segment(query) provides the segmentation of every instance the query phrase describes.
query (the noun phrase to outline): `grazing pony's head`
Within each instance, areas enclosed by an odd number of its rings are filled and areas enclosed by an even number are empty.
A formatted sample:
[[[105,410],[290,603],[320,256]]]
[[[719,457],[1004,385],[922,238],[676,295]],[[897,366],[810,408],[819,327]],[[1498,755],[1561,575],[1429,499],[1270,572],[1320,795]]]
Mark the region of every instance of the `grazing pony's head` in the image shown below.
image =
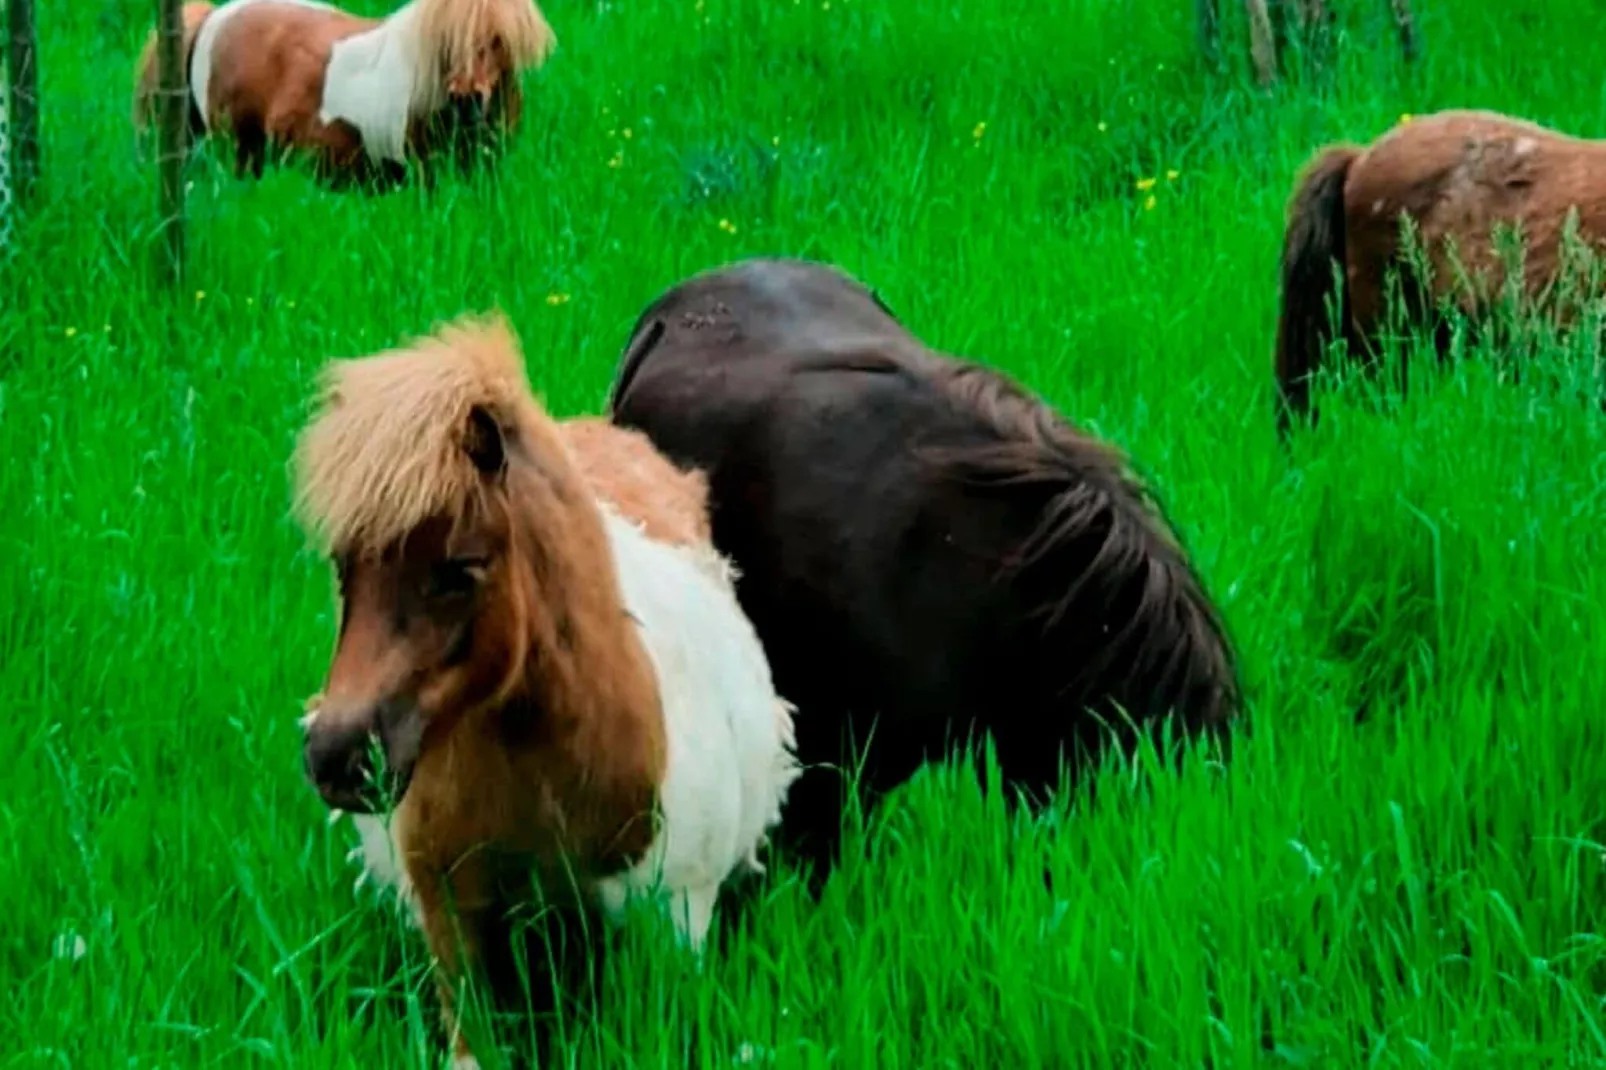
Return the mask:
[[[526,645],[519,640],[532,609],[520,595],[522,561],[508,486],[512,459],[515,479],[557,441],[553,426],[530,393],[517,343],[503,320],[461,321],[399,350],[334,363],[323,372],[318,410],[302,435],[296,451],[296,505],[302,521],[337,572],[341,612],[338,640],[320,702],[305,720],[307,772],[330,807],[371,813],[369,741],[378,739],[389,775],[385,787],[396,800],[405,792],[422,746],[474,711],[497,707],[523,678]]]
[[[435,57],[446,101],[475,101],[486,107],[502,82],[544,62],[556,46],[556,36],[534,0],[420,0],[417,33],[425,55]]]

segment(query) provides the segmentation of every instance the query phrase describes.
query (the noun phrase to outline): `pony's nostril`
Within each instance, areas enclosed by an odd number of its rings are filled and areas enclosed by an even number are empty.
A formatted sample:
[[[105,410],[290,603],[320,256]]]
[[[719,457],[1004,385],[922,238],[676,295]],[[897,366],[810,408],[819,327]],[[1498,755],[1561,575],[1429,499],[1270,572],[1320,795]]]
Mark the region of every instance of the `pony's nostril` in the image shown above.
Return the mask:
[[[366,783],[367,747],[367,733],[340,734],[315,734],[308,739],[306,750],[306,762],[310,778],[320,786],[342,791],[360,788]]]
[[[363,786],[366,781],[366,749],[362,747],[354,747],[349,750],[346,758],[344,771],[345,777],[344,786],[353,787]]]

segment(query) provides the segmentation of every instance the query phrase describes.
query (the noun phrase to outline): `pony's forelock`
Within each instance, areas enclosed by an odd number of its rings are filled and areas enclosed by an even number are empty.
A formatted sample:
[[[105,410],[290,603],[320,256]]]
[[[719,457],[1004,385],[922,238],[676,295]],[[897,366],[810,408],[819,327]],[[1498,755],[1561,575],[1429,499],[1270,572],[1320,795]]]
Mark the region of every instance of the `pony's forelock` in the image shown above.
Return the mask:
[[[513,74],[541,65],[556,47],[556,36],[538,5],[532,0],[420,0],[418,36],[428,50],[439,56],[447,73],[463,73],[472,61],[479,45],[494,35],[502,38],[513,66]]]
[[[331,362],[320,374],[316,410],[298,440],[295,455],[295,511],[321,552],[378,552],[428,519],[445,514],[456,518],[482,499],[486,481],[464,448],[471,410],[485,408],[509,436],[541,410],[527,384],[522,354],[512,330],[501,316],[460,319],[404,346],[365,357]]]

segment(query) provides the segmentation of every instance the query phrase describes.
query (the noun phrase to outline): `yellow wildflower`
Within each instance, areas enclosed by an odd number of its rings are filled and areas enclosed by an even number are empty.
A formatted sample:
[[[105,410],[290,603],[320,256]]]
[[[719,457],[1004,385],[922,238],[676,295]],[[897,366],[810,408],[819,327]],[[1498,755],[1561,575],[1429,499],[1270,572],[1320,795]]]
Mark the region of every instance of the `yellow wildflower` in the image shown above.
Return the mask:
[[[1152,189],[1156,183],[1156,179],[1151,177],[1145,177],[1136,181],[1136,188],[1142,192],[1146,192]]]
[[[547,304],[554,307],[568,303],[571,297],[567,293],[555,292],[547,294],[545,299]]]
[[[1410,122],[1413,117],[1411,113],[1402,113],[1399,120],[1402,124]]]
[[[195,300],[199,302],[205,299],[206,295],[205,291],[199,289],[195,294]]]
[[[69,326],[65,329],[64,333],[67,338],[72,338],[78,333],[76,327]]]
[[[1151,193],[1146,199],[1144,203],[1144,208],[1146,211],[1151,210],[1155,207],[1157,202],[1156,197]]]
[[[628,140],[632,138],[632,132],[630,128],[626,127],[621,130],[621,135],[624,139]]]
[[[720,229],[730,234],[737,234],[737,226],[728,219],[723,218],[719,220],[718,225]]]
[[[974,139],[979,140],[984,136],[986,129],[986,121],[979,121],[974,128],[972,135]]]
[[[1165,176],[1167,181],[1172,182],[1176,181],[1180,176],[1180,172],[1174,169],[1167,169]]]

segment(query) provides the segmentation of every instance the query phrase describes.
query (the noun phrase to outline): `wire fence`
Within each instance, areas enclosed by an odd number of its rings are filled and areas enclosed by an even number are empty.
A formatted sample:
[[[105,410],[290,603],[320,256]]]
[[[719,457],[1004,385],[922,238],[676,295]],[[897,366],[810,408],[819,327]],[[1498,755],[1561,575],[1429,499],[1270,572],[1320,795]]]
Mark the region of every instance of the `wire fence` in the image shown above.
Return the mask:
[[[13,245],[13,228],[14,218],[12,188],[12,161],[10,111],[11,79],[8,47],[0,52],[0,259],[9,256]]]
[[[5,8],[5,46],[0,57],[0,257],[14,251],[20,217],[29,199],[39,168],[38,110],[36,40],[33,0],[3,0]]]

